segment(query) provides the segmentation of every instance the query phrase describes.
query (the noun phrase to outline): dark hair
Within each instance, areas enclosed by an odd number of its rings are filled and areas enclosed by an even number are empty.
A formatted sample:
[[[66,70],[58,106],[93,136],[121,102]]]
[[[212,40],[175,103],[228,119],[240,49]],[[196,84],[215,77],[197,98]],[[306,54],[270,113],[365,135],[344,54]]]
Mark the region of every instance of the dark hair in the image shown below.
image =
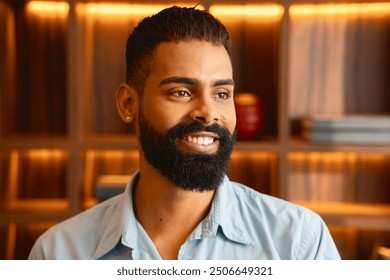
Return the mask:
[[[199,10],[195,8],[185,8],[174,6],[161,11],[150,17],[144,18],[133,31],[129,36],[126,47],[126,61],[127,65],[126,74],[127,83],[132,86],[137,90],[139,95],[142,95],[146,80],[150,73],[150,64],[155,50],[158,45],[163,42],[177,42],[185,40],[196,39],[209,42],[218,45],[223,45],[230,56],[230,38],[228,32],[222,23],[207,12]]]

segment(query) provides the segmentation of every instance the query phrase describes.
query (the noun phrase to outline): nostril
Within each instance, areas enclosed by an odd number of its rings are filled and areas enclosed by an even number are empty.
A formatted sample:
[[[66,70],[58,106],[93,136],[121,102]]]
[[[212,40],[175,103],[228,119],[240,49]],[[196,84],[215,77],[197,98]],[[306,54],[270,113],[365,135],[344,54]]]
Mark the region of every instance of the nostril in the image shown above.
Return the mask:
[[[217,113],[213,110],[208,110],[205,108],[202,109],[204,110],[195,110],[190,114],[190,118],[194,121],[199,122],[206,125],[214,123],[219,121],[219,117]]]
[[[206,121],[206,118],[201,116],[196,116],[195,119],[201,121]]]

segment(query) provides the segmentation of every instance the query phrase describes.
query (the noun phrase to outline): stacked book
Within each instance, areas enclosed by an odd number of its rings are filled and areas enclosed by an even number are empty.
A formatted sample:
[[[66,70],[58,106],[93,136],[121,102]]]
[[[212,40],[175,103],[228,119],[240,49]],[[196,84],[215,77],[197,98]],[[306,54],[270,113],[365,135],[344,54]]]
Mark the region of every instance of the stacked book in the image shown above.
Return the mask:
[[[317,144],[358,144],[381,145],[385,145],[390,144],[390,115],[375,116],[373,115],[346,115],[330,116],[320,115],[318,116],[307,116],[302,119],[302,134],[305,139]]]
[[[102,175],[97,178],[95,189],[95,197],[101,202],[119,194],[123,192],[124,192],[125,189],[128,182],[131,178],[131,176],[127,175]]]

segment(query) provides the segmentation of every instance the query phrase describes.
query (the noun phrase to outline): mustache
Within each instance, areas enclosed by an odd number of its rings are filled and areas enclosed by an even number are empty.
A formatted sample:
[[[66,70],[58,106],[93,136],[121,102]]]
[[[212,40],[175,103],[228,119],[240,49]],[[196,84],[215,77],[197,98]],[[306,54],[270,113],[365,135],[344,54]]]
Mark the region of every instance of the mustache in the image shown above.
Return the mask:
[[[198,122],[193,122],[186,124],[178,124],[169,129],[166,135],[167,139],[172,142],[176,141],[176,139],[181,138],[190,133],[197,132],[210,132],[218,135],[220,141],[225,142],[231,140],[235,140],[236,130],[233,134],[227,129],[217,124],[213,124],[211,125],[205,126]]]

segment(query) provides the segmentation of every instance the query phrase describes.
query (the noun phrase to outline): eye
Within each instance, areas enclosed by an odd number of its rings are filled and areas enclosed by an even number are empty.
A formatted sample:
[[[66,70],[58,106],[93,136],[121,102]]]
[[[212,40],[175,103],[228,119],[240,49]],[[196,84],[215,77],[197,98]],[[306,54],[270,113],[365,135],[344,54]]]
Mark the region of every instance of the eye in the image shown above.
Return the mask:
[[[231,95],[229,92],[225,91],[220,91],[222,92],[218,92],[214,94],[214,97],[220,99],[228,99],[232,96]]]
[[[191,96],[189,92],[185,90],[179,90],[169,93],[173,96],[178,97],[189,97]]]

